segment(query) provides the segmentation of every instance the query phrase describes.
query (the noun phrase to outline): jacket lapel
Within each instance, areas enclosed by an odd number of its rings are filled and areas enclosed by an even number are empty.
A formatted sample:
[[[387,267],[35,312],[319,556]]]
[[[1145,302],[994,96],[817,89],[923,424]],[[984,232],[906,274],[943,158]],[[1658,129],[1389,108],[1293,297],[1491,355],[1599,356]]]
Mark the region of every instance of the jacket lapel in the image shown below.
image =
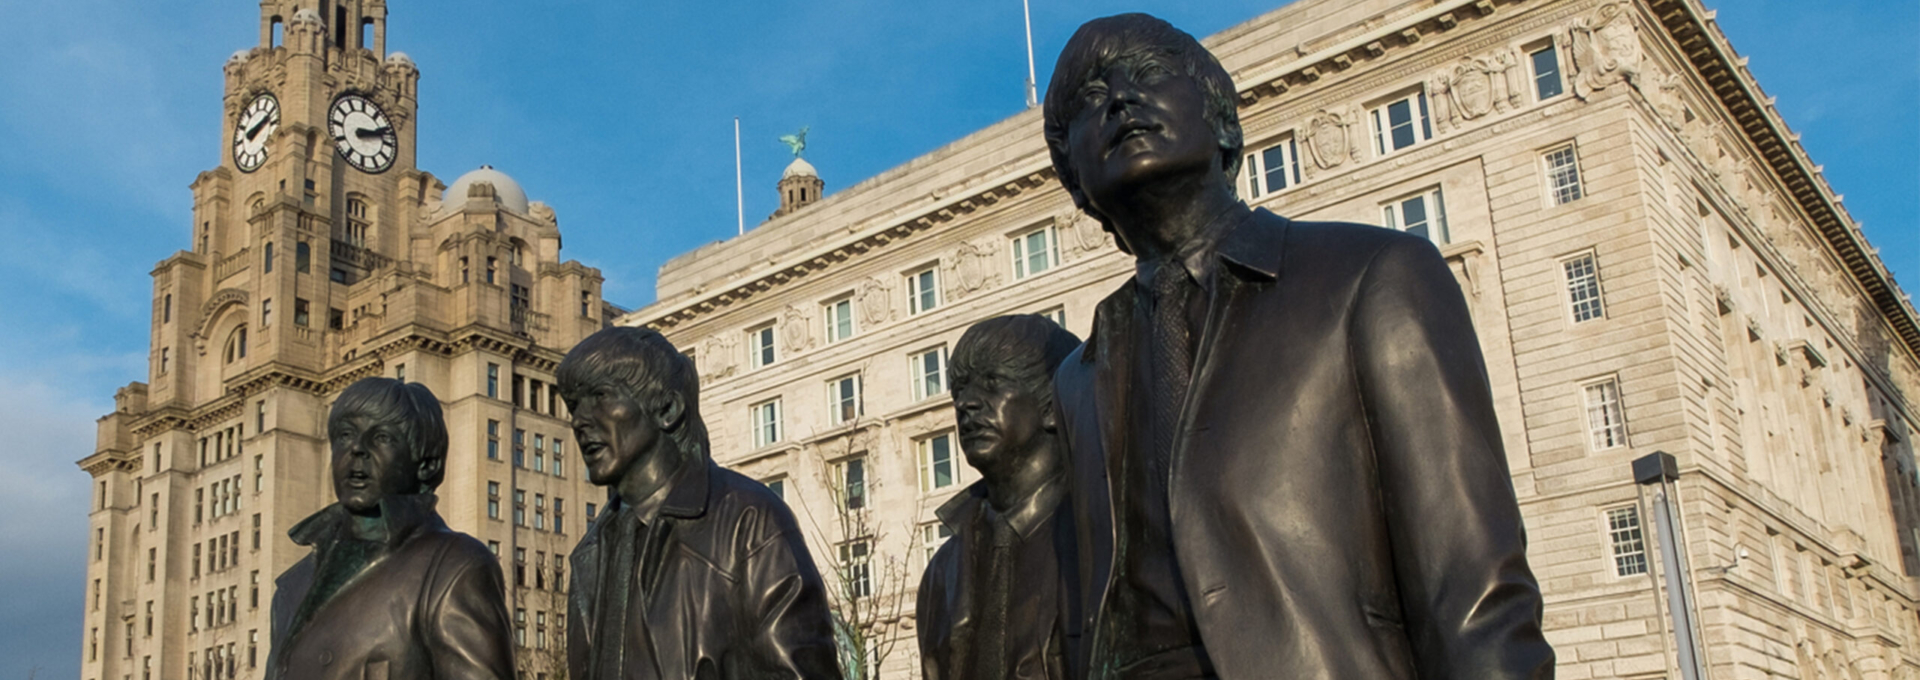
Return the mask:
[[[1260,208],[1255,211],[1223,238],[1216,253],[1221,262],[1215,269],[1214,293],[1211,297],[1203,332],[1194,358],[1192,378],[1182,410],[1170,466],[1174,479],[1178,479],[1195,426],[1195,404],[1215,385],[1222,370],[1213,355],[1227,327],[1226,322],[1245,314],[1244,308],[1251,297],[1270,288],[1278,276],[1289,221]],[[1177,490],[1179,485],[1170,482],[1170,489]]]
[[[610,507],[591,523],[582,539],[569,557],[573,578],[568,597],[570,604],[579,614],[579,621],[572,624],[580,629],[583,639],[595,642],[594,629],[597,622],[597,613],[594,606],[604,580],[599,572],[601,567],[599,538],[606,518],[611,515]]]

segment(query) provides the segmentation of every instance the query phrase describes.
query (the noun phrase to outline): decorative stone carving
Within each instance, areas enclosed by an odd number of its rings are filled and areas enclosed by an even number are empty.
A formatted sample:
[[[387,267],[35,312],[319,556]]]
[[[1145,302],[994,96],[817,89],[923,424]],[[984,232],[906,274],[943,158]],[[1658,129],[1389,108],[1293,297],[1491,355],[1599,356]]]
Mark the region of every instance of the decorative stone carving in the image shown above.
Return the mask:
[[[1303,142],[1312,161],[1308,168],[1309,172],[1334,168],[1349,160],[1359,161],[1360,147],[1351,140],[1352,128],[1358,120],[1359,116],[1323,109],[1310,118],[1305,128],[1305,138]]]
[[[1487,56],[1465,57],[1429,80],[1428,89],[1434,108],[1433,117],[1437,127],[1443,131],[1461,126],[1465,121],[1519,107],[1524,103],[1525,80],[1513,51],[1504,49]]]
[[[861,322],[868,325],[877,325],[893,319],[894,313],[890,293],[892,288],[877,277],[869,277],[859,284],[855,298],[855,304],[861,315]]]
[[[1594,92],[1624,79],[1631,85],[1638,86],[1641,55],[1639,38],[1629,10],[1631,3],[1622,1],[1603,5],[1590,16],[1575,19],[1565,41],[1577,75],[1573,80],[1575,94],[1584,99]]]
[[[988,236],[959,244],[952,257],[946,258],[948,298],[958,300],[969,294],[997,284],[1000,275],[995,263],[995,256],[999,248],[998,239]]]
[[[794,305],[789,305],[783,313],[779,323],[781,336],[787,352],[796,352],[811,348],[812,342],[810,320],[805,311]]]
[[[699,354],[699,373],[703,379],[710,380],[729,377],[737,371],[736,351],[739,339],[733,334],[723,333],[706,339]]]
[[[1055,215],[1054,222],[1067,253],[1076,254],[1098,251],[1108,248],[1112,243],[1112,238],[1097,219],[1075,208],[1068,208]]]

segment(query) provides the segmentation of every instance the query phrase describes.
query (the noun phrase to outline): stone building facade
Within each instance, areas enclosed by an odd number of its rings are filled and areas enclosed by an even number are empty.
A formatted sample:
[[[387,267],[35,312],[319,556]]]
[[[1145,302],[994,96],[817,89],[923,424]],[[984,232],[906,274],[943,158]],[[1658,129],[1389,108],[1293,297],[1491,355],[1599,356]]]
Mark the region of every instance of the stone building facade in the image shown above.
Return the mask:
[[[1471,306],[1487,362],[1562,679],[1676,677],[1655,545],[1628,463],[1655,450],[1674,454],[1696,607],[1711,678],[1904,679],[1920,677],[1913,401],[1920,382],[1916,312],[1698,0],[1300,0],[1205,40],[1236,79],[1247,143],[1243,199],[1287,216],[1375,223],[1426,234],[1448,259]],[[1052,173],[1037,109],[1027,111],[731,239],[683,254],[660,269],[658,301],[616,321],[659,329],[698,362],[703,406],[719,461],[775,485],[796,508],[840,595],[859,595],[876,640],[894,640],[881,677],[915,675],[911,590],[940,533],[933,510],[976,477],[956,455],[944,356],[967,325],[999,313],[1045,312],[1084,337],[1095,304],[1133,270],[1098,224],[1074,209]]]
[[[349,383],[369,375],[425,383],[442,400],[452,441],[438,508],[451,526],[480,538],[501,554],[527,678],[546,677],[558,664],[564,637],[564,556],[581,535],[598,497],[580,469],[551,373],[567,349],[623,311],[602,302],[600,271],[562,258],[556,214],[498,170],[476,169],[448,186],[414,166],[418,70],[404,54],[385,51],[386,5],[380,0],[260,3],[260,46],[238,52],[225,64],[225,116],[222,163],[194,179],[190,246],[155,264],[149,377],[117,391],[115,411],[99,420],[97,449],[78,464],[93,477],[81,678],[102,680],[213,680],[264,676],[273,579],[309,551],[284,537],[293,524],[333,502],[325,421],[333,398]]]

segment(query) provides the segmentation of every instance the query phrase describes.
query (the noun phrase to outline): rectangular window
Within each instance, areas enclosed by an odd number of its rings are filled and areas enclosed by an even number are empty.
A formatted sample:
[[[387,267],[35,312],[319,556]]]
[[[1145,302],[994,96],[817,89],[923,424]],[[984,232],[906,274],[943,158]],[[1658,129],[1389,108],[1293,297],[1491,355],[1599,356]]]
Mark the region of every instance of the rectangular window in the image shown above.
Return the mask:
[[[170,368],[170,348],[162,348],[160,355],[159,373],[164,374],[168,373]]]
[[[924,553],[924,560],[930,562],[939,549],[953,534],[953,530],[943,522],[934,522],[921,526],[921,541]]]
[[[515,645],[521,647],[526,647],[526,612],[524,608],[516,608],[514,616],[515,620],[514,633]]]
[[[785,492],[785,478],[777,478],[766,481],[765,483],[769,490],[784,501],[786,499]]]
[[[781,435],[780,411],[781,407],[780,400],[776,399],[749,407],[755,449],[779,442]]]
[[[945,393],[947,389],[945,379],[946,349],[944,346],[911,355],[909,368],[912,384],[912,396],[915,401],[925,400]]]
[[[344,329],[345,311],[337,308],[329,308],[328,328],[332,330],[340,330]]]
[[[829,406],[832,422],[837,425],[852,422],[863,413],[860,376],[856,374],[830,381],[827,385],[828,389]]]
[[[257,513],[252,516],[251,549],[256,551],[261,548],[261,536],[262,532],[261,519],[261,515]]]
[[[844,508],[851,510],[857,510],[865,507],[867,498],[866,489],[866,474],[864,458],[851,458],[840,464],[840,477]]]
[[[1015,281],[1047,271],[1059,263],[1058,243],[1054,236],[1053,228],[1049,226],[1013,237],[1011,250],[1012,254]]]
[[[1607,529],[1616,576],[1622,577],[1644,574],[1648,571],[1647,557],[1636,505],[1607,510],[1606,515]]]
[[[1426,238],[1439,246],[1450,242],[1442,191],[1438,186],[1415,195],[1388,202],[1383,207],[1383,218],[1385,226],[1400,230]]]
[[[533,454],[533,464],[532,469],[537,472],[545,472],[545,438],[543,434],[535,433],[533,436],[534,445]]]
[[[1427,102],[1423,92],[1418,91],[1390,101],[1372,110],[1370,116],[1377,156],[1383,156],[1431,139],[1432,135]]]
[[[1537,99],[1543,101],[1562,94],[1564,90],[1557,50],[1552,40],[1548,40],[1543,46],[1528,53]]]
[[[301,298],[296,298],[295,302],[294,317],[294,323],[299,326],[305,327],[309,325],[310,321],[310,305],[308,300]]]
[[[515,429],[512,436],[513,458],[513,466],[525,468],[525,431],[521,429]]]
[[[489,284],[496,284],[497,257],[487,257],[486,262],[485,281]]]
[[[1039,314],[1051,320],[1059,326],[1065,329],[1067,322],[1065,309],[1063,306],[1041,311]]]
[[[1248,199],[1256,199],[1299,184],[1301,179],[1296,142],[1289,134],[1273,145],[1247,154],[1245,160],[1246,171],[1244,188]]]
[[[556,477],[564,477],[564,468],[563,464],[564,450],[564,441],[556,437],[552,443],[552,457],[550,470],[550,474]]]
[[[1577,323],[1604,317],[1605,313],[1597,271],[1597,263],[1594,254],[1588,253],[1562,261],[1569,298],[1570,309],[1573,321]]]
[[[858,540],[840,545],[840,556],[845,581],[846,595],[856,598],[864,598],[872,596],[871,549],[870,541]]]
[[[395,378],[396,380],[402,383],[406,383],[406,367],[404,363],[396,363]]]
[[[533,528],[537,530],[544,530],[546,527],[545,517],[546,513],[545,508],[545,498],[544,494],[535,494],[534,513],[534,521]]]
[[[1584,195],[1574,146],[1569,144],[1548,152],[1544,157],[1546,169],[1546,178],[1550,195],[1554,205],[1561,205],[1578,200]]]
[[[157,548],[149,548],[147,566],[147,582],[151,583],[155,580],[157,568]]]
[[[846,298],[825,305],[823,312],[826,324],[826,336],[828,344],[851,338],[856,331],[851,298]]]
[[[557,533],[565,534],[564,521],[565,514],[564,509],[564,498],[556,496],[553,500],[553,530]]]
[[[486,396],[489,398],[498,398],[499,377],[499,365],[490,363],[487,364],[486,387]]]
[[[776,359],[775,328],[770,325],[765,327],[749,331],[748,336],[749,359],[752,368],[758,368],[772,364]]]
[[[585,504],[586,515],[589,522],[595,519],[597,515],[597,504],[589,502]]]
[[[516,526],[526,526],[526,514],[525,491],[516,489],[513,493],[513,521]]]
[[[266,298],[262,300],[261,313],[261,321],[260,325],[264,327],[271,325],[272,298]]]
[[[915,315],[938,308],[940,304],[938,285],[937,267],[930,267],[906,276],[910,315]]]
[[[1593,450],[1603,450],[1627,445],[1627,432],[1617,378],[1586,385],[1583,389],[1591,442]]]
[[[948,433],[917,441],[920,464],[920,479],[922,493],[954,486],[956,479],[952,440],[952,435]]]
[[[164,295],[162,318],[163,316],[163,323],[170,323],[173,297],[171,293]]]
[[[499,436],[500,422],[495,420],[488,420],[486,429],[487,437],[486,451],[488,460],[499,460]]]
[[[487,484],[487,489],[488,499],[487,506],[488,518],[496,520],[500,518],[500,484],[490,480]]]

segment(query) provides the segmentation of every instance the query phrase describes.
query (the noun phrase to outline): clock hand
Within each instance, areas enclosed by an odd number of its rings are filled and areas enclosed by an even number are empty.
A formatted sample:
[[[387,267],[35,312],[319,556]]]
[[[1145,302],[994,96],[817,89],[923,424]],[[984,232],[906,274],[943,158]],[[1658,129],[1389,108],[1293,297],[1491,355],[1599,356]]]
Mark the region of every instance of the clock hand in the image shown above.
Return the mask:
[[[259,132],[270,120],[266,118],[264,118],[246,131],[246,138],[250,141],[255,138]]]
[[[380,128],[360,128],[355,131],[356,136],[363,138],[376,138],[385,136],[391,132],[391,127],[382,127]]]

